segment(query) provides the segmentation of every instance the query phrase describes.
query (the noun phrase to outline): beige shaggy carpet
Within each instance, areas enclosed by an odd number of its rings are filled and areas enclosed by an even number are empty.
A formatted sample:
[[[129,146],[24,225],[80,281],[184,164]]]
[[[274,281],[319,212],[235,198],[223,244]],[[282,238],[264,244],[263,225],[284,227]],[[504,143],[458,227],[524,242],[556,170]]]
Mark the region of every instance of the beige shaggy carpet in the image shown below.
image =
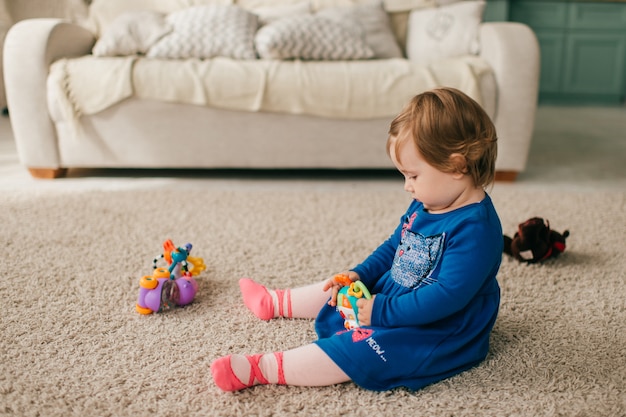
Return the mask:
[[[54,192],[43,190],[0,194],[0,353],[0,415],[39,416],[445,416],[626,416],[626,289],[625,268],[626,192],[547,192],[496,184],[492,194],[507,234],[514,233],[517,223],[536,215],[548,218],[556,231],[571,230],[566,252],[559,259],[527,267],[505,256],[499,276],[502,292],[502,309],[493,333],[491,353],[483,364],[463,374],[415,392],[402,389],[380,393],[366,391],[350,383],[322,388],[263,386],[232,394],[220,392],[210,379],[209,366],[213,359],[231,352],[254,353],[292,348],[314,340],[313,321],[280,319],[265,323],[256,319],[242,306],[236,279],[248,275],[275,287],[295,286],[322,279],[361,260],[391,232],[409,201],[399,185],[320,187],[211,187],[197,185],[136,190]],[[167,237],[179,245],[192,241],[194,255],[203,257],[208,268],[198,279],[200,290],[193,305],[144,317],[134,312],[140,276],[151,273],[151,262]]]

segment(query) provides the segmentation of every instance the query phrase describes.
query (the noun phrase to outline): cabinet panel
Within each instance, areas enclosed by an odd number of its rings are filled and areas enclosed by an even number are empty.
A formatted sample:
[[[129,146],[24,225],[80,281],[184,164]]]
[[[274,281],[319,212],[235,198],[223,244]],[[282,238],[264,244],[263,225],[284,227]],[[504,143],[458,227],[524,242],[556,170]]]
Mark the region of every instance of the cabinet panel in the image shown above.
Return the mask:
[[[565,36],[561,33],[555,31],[545,30],[537,30],[536,33],[540,46],[540,51],[541,67],[539,89],[541,93],[547,92],[556,93],[562,89],[561,84],[564,53],[564,42]]]
[[[626,35],[596,34],[591,33],[581,34],[569,34],[566,43],[566,54],[568,58],[565,64],[565,74],[563,87],[565,91],[576,93],[609,94],[624,90],[624,75],[626,71],[625,67]]]
[[[605,30],[612,29],[622,30],[626,29],[626,5],[615,3],[572,3],[570,6],[570,12],[568,18],[568,27],[578,29],[601,29]]]
[[[511,5],[511,20],[527,23],[534,28],[559,28],[564,27],[567,23],[567,6],[565,3],[547,2],[538,2],[534,1],[526,2],[514,1]]]
[[[510,20],[526,23],[535,31],[541,48],[541,63],[539,101],[614,104],[623,103],[626,97],[626,2],[606,2],[590,0],[510,0]]]
[[[508,0],[492,0],[487,2],[483,17],[483,20],[488,22],[501,21],[507,21],[509,14],[509,4]]]

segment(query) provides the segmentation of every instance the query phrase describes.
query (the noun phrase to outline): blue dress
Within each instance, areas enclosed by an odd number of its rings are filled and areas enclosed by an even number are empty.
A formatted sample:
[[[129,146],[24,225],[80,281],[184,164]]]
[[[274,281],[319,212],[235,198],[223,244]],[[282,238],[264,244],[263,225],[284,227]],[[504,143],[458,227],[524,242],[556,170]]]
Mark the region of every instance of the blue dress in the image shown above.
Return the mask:
[[[503,240],[501,224],[490,197],[486,195],[483,201],[442,214],[432,214],[426,211],[421,203],[413,200],[393,234],[360,264],[353,269],[376,297],[371,318],[371,326],[363,326],[349,331],[344,328],[343,319],[334,307],[324,306],[316,319],[315,326],[319,339],[315,342],[355,383],[364,388],[379,391],[402,387],[417,390],[427,385],[462,372],[480,363],[488,353],[490,336],[499,308],[500,290],[496,277],[502,258]]]

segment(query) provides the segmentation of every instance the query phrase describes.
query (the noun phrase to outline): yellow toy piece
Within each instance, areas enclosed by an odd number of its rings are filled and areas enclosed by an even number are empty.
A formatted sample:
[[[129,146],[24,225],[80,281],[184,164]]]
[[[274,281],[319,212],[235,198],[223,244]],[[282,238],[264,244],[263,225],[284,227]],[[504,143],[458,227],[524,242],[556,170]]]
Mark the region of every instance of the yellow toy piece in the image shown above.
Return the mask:
[[[192,276],[196,276],[200,274],[202,271],[206,270],[206,266],[204,262],[203,258],[197,257],[188,256],[187,261],[188,263],[192,265],[192,269],[191,267],[189,271],[190,272]]]
[[[354,281],[349,286],[347,293],[350,297],[351,296],[358,298],[362,298],[364,295],[364,293],[361,286],[357,285]]]

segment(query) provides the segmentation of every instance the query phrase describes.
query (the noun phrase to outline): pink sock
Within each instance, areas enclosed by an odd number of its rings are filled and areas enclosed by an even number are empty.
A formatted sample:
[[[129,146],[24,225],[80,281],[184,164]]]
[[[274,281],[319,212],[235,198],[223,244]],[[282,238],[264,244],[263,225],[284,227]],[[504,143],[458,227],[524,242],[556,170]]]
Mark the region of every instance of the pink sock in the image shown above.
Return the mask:
[[[214,381],[218,387],[224,391],[236,391],[251,387],[260,384],[286,384],[283,371],[283,352],[276,352],[272,354],[260,354],[247,356],[243,355],[231,355],[219,358],[211,364],[211,370]]]
[[[291,304],[291,292],[289,289],[285,290],[275,289],[277,290],[269,290],[264,286],[248,278],[243,278],[239,280],[239,284],[244,303],[249,310],[259,318],[263,320],[267,320],[278,317],[292,317]]]
[[[241,278],[239,283],[244,303],[259,319],[267,320],[278,317],[299,318],[315,318],[330,296],[332,290],[322,291],[326,281],[316,283],[291,289],[281,290],[271,290],[249,278]]]
[[[350,381],[349,377],[315,344],[309,344],[292,350],[270,354],[244,355],[232,355],[223,357],[216,360],[211,364],[211,370],[215,384],[224,391],[237,391],[260,384],[275,384],[301,386],[326,386]]]

